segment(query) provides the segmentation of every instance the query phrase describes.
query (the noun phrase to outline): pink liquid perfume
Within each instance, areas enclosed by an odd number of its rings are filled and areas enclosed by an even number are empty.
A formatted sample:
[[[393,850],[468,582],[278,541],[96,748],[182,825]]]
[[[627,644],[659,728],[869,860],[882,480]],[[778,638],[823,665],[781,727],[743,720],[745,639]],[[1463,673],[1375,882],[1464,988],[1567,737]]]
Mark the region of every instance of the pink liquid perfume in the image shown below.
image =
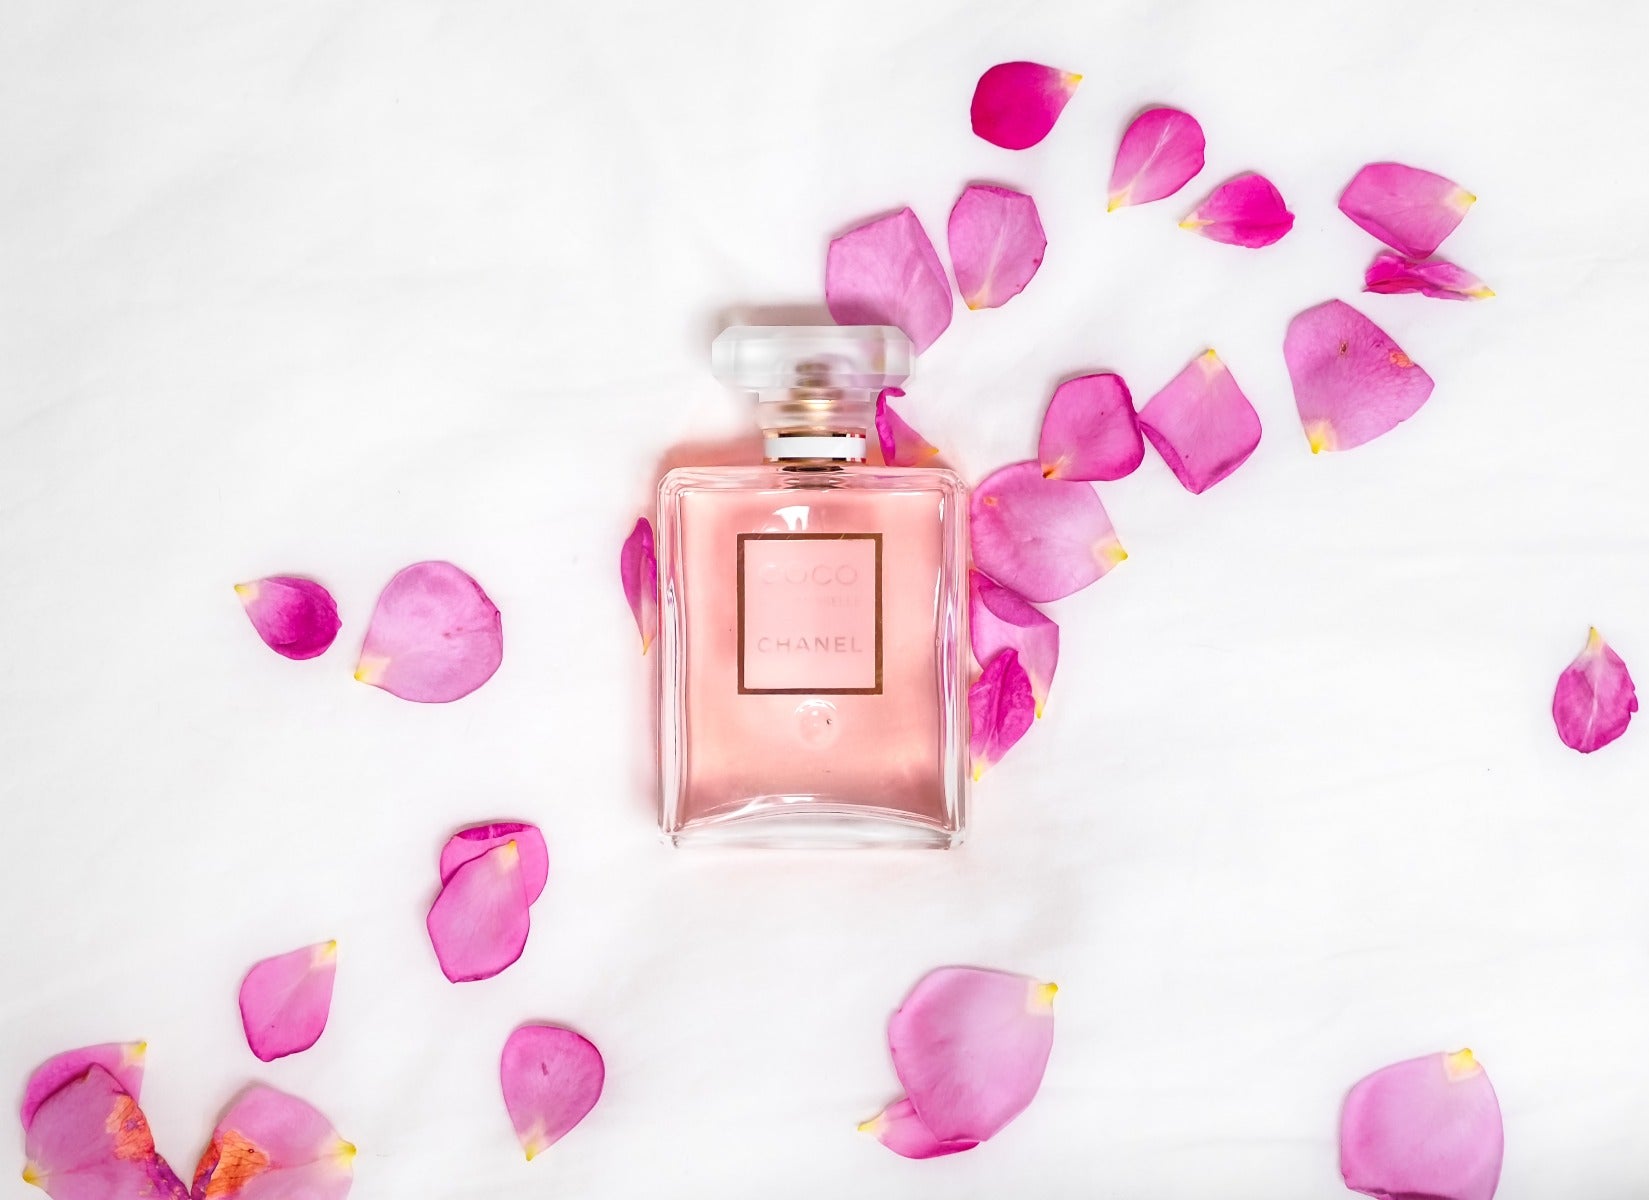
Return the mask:
[[[658,528],[661,593],[661,828],[671,841],[775,846],[953,846],[963,836],[967,797],[966,487],[956,473],[940,468],[872,467],[864,460],[878,392],[907,378],[913,356],[906,336],[892,327],[736,327],[723,332],[712,347],[714,372],[731,387],[754,395],[765,444],[764,466],[676,468],[661,483]]]

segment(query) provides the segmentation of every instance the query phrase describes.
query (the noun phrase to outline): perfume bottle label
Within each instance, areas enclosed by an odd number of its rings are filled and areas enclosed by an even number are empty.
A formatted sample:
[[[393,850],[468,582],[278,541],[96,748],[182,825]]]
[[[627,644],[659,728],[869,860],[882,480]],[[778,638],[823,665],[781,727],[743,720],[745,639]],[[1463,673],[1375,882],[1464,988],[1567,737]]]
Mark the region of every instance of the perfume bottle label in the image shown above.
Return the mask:
[[[747,533],[738,535],[738,641],[739,693],[828,694],[880,694],[882,690],[882,543],[880,534]]]

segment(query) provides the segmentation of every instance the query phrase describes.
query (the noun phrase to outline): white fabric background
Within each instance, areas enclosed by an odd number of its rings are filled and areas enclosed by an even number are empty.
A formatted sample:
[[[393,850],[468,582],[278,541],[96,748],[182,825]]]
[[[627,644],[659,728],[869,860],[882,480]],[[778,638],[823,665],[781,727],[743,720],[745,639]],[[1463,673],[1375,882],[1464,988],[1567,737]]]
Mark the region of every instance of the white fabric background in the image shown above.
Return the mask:
[[[151,1041],[145,1104],[163,1151],[187,1174],[220,1109],[252,1079],[305,1095],[359,1145],[356,1196],[1323,1198],[1343,1195],[1334,1154],[1339,1099],[1363,1072],[1410,1055],[1471,1045],[1501,1094],[1508,1138],[1502,1200],[1649,1195],[1648,728],[1587,759],[1560,746],[1547,715],[1552,684],[1594,622],[1649,680],[1644,391],[1646,9],[1635,3],[854,2],[835,5],[0,1],[0,728],[3,1087],[53,1050],[119,1037]],[[818,303],[827,235],[908,201],[936,236],[960,187],[977,178],[1028,188],[1051,239],[1040,277],[1002,311],[958,314],[912,384],[907,416],[971,476],[1030,453],[1052,383],[1083,367],[1121,370],[1141,402],[1204,347],[1217,346],[1266,422],[1252,462],[1201,498],[1183,492],[1157,458],[1102,493],[1133,558],[1096,587],[1054,606],[1065,648],[1047,719],[977,790],[972,843],[952,856],[805,856],[669,852],[652,835],[646,673],[616,581],[616,549],[674,448],[742,435],[748,415],[707,376],[707,341],[735,306]],[[906,1163],[853,1130],[895,1092],[884,1018],[925,969],[954,961],[1002,966],[1059,981],[1057,1043],[1041,1098],[999,1140],[950,1161]],[[403,564],[449,557],[477,576],[505,613],[505,665],[486,688],[452,707],[412,706],[349,678],[377,588]],[[1361,451],[1312,458],[1297,425],[1279,346],[1290,315],[1332,295],[1355,300],[1437,378],[1435,398],[1411,424]],[[439,844],[455,825],[510,814],[543,824],[553,867],[525,959],[495,982],[455,987],[441,979],[422,931]],[[1356,167],[1388,156],[1445,171],[1482,198],[1445,250],[1501,292],[1478,306],[1355,294],[1375,244],[1333,208]],[[611,1076],[597,1112],[550,1155],[523,1163],[497,1097],[497,1050],[526,1018],[570,1022],[601,1045]],[[255,958],[335,935],[342,963],[330,1029],[313,1052],[264,1067],[244,1047],[234,990]],[[1119,130],[1138,106],[1170,100],[1202,118],[1210,144],[1207,173],[1170,202],[1106,216],[1102,196]],[[966,106],[982,68],[1023,56],[1087,74],[1052,137],[1016,155],[972,136]],[[257,642],[229,585],[276,571],[313,574],[339,597],[345,628],[325,658],[294,665]],[[1244,168],[1267,172],[1300,217],[1291,237],[1260,253],[1213,245],[1174,227],[1212,184]]]

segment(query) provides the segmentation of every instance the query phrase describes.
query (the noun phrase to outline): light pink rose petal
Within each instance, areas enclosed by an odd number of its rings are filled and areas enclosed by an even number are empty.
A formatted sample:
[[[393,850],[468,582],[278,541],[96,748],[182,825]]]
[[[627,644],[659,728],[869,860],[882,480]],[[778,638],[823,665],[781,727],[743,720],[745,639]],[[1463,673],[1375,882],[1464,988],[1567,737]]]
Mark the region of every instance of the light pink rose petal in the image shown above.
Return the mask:
[[[1340,1122],[1340,1167],[1347,1187],[1382,1200],[1492,1200],[1500,1177],[1503,1151],[1503,1129],[1499,1104],[1487,1076],[1468,1049],[1454,1054],[1434,1054],[1385,1067],[1357,1083],[1347,1096]]]
[[[259,1084],[244,1091],[220,1120],[197,1168],[193,1183],[194,1200],[342,1200],[350,1192],[356,1148],[340,1137],[328,1119],[306,1101]]]
[[[1434,381],[1384,331],[1350,305],[1333,299],[1294,316],[1285,335],[1284,355],[1303,429],[1313,452],[1348,450],[1380,436],[1415,414],[1431,395]]]
[[[958,288],[969,310],[999,307],[1024,289],[1042,262],[1048,242],[1033,199],[1029,195],[994,185],[976,184],[966,188],[950,213],[947,230],[949,253]]]
[[[1205,137],[1200,124],[1189,114],[1177,109],[1163,107],[1150,109],[1140,114],[1125,131],[1118,150],[1109,184],[1108,211],[1161,199],[1176,193],[1204,167]]]
[[[1440,244],[1458,225],[1477,198],[1446,177],[1401,164],[1385,162],[1365,165],[1350,182],[1339,199],[1339,209],[1355,223],[1386,244],[1412,258],[1424,258],[1435,252]]]
[[[424,703],[447,703],[469,695],[493,676],[501,662],[503,643],[500,612],[473,578],[449,562],[429,561],[408,566],[392,578],[379,597],[363,645],[355,678],[404,699]]]
[[[978,780],[1008,752],[1026,733],[1035,719],[1036,703],[1030,679],[1014,649],[1002,651],[989,661],[969,691],[970,749],[974,780]]]
[[[1119,375],[1105,372],[1069,379],[1057,386],[1041,424],[1038,455],[1044,476],[1055,479],[1112,481],[1126,476],[1138,467],[1143,457],[1143,443],[1129,389]]]
[[[1059,631],[1058,625],[1015,592],[995,582],[977,569],[970,572],[970,608],[969,631],[974,658],[983,668],[1006,650],[1014,651],[1030,682],[1037,717],[1042,716],[1058,661]]]
[[[188,1200],[189,1191],[156,1151],[149,1125],[135,1098],[105,1069],[93,1062],[76,1078],[54,1091],[39,1104],[26,1131],[24,1181],[40,1188],[56,1200]]]
[[[860,1132],[869,1133],[890,1150],[906,1158],[919,1160],[959,1153],[973,1148],[979,1144],[977,1140],[942,1141],[936,1138],[916,1114],[915,1109],[908,1098],[900,1098],[876,1116],[858,1126]]]
[[[119,1087],[136,1100],[140,1098],[147,1048],[146,1042],[106,1043],[60,1053],[47,1060],[34,1070],[27,1080],[20,1110],[21,1125],[26,1132],[39,1106],[56,1091],[85,1074],[94,1064],[109,1073]]]
[[[328,590],[314,581],[295,577],[274,576],[236,585],[234,589],[257,633],[270,648],[288,659],[305,660],[318,656],[331,646],[341,626],[336,605]]]
[[[887,465],[904,467],[921,465],[939,452],[894,411],[889,402],[889,398],[904,398],[904,390],[894,387],[881,389],[876,402],[875,424],[883,460]]]
[[[336,972],[337,942],[328,941],[262,960],[251,968],[240,986],[239,1004],[244,1030],[250,1050],[261,1060],[267,1063],[311,1048],[323,1033],[328,1020]]]
[[[1590,753],[1615,740],[1623,734],[1638,706],[1634,684],[1623,660],[1603,639],[1593,627],[1582,651],[1559,676],[1552,703],[1552,714],[1560,737],[1566,745],[1582,753]]]
[[[1419,293],[1432,298],[1461,301],[1493,298],[1495,293],[1476,275],[1452,263],[1440,259],[1419,260],[1383,250],[1365,271],[1365,291],[1384,294]]]
[[[459,866],[444,886],[427,914],[427,931],[443,972],[451,982],[466,982],[492,978],[517,961],[523,953],[530,929],[529,905],[519,844],[512,839]]]
[[[1181,228],[1190,230],[1217,242],[1249,248],[1265,247],[1277,242],[1291,230],[1295,219],[1275,186],[1261,174],[1247,173],[1236,177],[1218,186],[1181,224]]]
[[[439,871],[442,884],[447,884],[460,866],[513,839],[520,854],[522,878],[529,904],[536,902],[545,887],[548,870],[548,853],[543,834],[536,826],[523,822],[496,822],[464,829],[453,835],[443,846],[439,861]]]
[[[659,630],[659,588],[653,529],[646,517],[639,519],[621,547],[620,566],[622,585],[641,637],[643,655],[647,653]]]
[[[979,78],[972,100],[970,113],[973,131],[984,140],[1003,148],[1018,150],[1034,146],[1048,135],[1082,78],[1081,75],[1030,62],[1010,62],[994,65]]]
[[[917,1116],[938,1141],[983,1141],[996,1134],[1030,1104],[1041,1083],[1053,1043],[1053,997],[1058,988],[1022,975],[967,967],[946,967],[931,972],[920,981],[888,1023],[889,1044],[895,1069]]]
[[[515,1030],[506,1041],[501,1058],[500,1075],[505,1104],[518,1137],[529,1161],[573,1129],[592,1109],[601,1095],[605,1076],[604,1059],[591,1041],[568,1029],[545,1025],[526,1025]]]
[[[940,260],[914,212],[908,206],[899,212],[867,222],[831,240],[827,255],[825,290],[827,306],[833,320],[842,325],[896,325],[910,338],[917,353],[925,351],[950,324],[953,304],[949,282]]]
[[[1088,483],[1045,478],[1038,462],[1021,462],[999,469],[977,486],[970,499],[971,533],[974,563],[985,573],[1032,601],[1046,602],[1067,596],[1096,581],[1127,557],[1098,495]]]
[[[1259,417],[1225,365],[1211,349],[1193,361],[1149,401],[1139,414],[1141,428],[1180,482],[1189,491],[1198,495],[1227,477],[1247,460],[1260,442],[1262,430]]]

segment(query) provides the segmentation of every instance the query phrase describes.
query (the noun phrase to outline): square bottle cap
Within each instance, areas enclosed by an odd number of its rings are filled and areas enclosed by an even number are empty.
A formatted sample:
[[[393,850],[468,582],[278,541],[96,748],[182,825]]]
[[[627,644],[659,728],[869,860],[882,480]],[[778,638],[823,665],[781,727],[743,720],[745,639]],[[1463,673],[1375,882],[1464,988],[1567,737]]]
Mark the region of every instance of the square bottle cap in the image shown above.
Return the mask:
[[[915,360],[912,345],[904,333],[894,326],[733,326],[721,333],[712,344],[712,370],[717,378],[735,389],[759,392],[785,391],[802,386],[875,391],[905,382]]]

